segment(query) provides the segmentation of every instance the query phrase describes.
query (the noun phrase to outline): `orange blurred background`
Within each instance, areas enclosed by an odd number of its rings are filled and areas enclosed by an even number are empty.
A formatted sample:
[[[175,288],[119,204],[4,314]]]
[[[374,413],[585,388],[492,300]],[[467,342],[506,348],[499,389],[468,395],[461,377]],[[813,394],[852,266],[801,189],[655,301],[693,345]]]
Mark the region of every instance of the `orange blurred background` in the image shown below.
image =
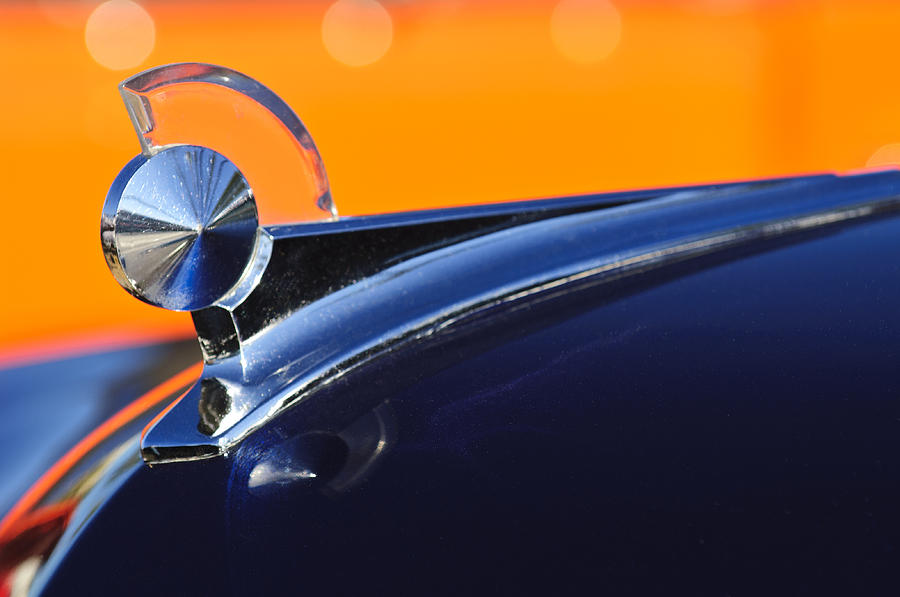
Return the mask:
[[[840,171],[893,163],[900,157],[900,79],[894,76],[900,5],[889,1],[692,0],[502,0],[331,0],[319,2],[106,2],[69,0],[0,4],[0,157],[5,193],[0,235],[4,259],[0,314],[0,362],[80,347],[192,333],[190,317],[146,306],[125,293],[108,273],[99,246],[99,214],[109,183],[139,147],[115,86],[127,76],[156,65],[187,60],[221,64],[253,76],[282,96],[303,119],[321,150],[341,215],[821,171]]]

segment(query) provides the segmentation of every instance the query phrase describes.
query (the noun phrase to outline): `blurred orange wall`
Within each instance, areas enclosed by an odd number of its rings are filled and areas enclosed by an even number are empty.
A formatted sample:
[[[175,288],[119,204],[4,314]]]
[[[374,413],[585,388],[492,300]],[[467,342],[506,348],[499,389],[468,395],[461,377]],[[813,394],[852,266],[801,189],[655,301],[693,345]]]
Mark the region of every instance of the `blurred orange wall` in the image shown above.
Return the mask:
[[[121,79],[151,66],[184,60],[224,64],[261,80],[294,107],[312,133],[325,160],[338,209],[344,215],[631,188],[858,168],[900,158],[900,81],[893,75],[900,6],[890,2],[702,0],[678,2],[584,0],[538,1],[435,0],[415,2],[343,0],[337,2],[142,2],[150,24],[149,53],[127,68],[103,66],[102,43],[131,43],[126,22],[92,39],[88,24],[101,2],[36,2],[0,4],[0,169],[5,193],[0,235],[4,259],[0,311],[0,353],[27,348],[33,353],[83,337],[106,342],[191,332],[189,315],[164,312],[136,301],[118,287],[107,270],[99,249],[99,212],[109,183],[139,148],[115,88]]]

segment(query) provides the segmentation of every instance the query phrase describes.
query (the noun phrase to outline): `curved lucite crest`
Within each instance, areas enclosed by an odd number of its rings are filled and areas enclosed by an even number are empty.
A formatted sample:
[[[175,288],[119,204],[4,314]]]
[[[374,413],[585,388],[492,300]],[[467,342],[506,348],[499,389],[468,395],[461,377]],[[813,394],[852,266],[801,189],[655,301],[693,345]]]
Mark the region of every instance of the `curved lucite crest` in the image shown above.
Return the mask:
[[[132,294],[149,303],[169,309],[195,311],[215,305],[231,308],[250,293],[270,256],[271,238],[263,225],[312,222],[337,219],[321,157],[303,123],[276,94],[250,77],[223,67],[189,62],[153,68],[122,82],[120,90],[143,151],[120,172],[107,195],[101,222],[101,239],[106,261],[118,282]]]
[[[120,85],[120,91],[141,144],[142,152],[149,157],[168,145],[185,144],[210,148],[227,157],[246,177],[257,199],[261,224],[315,221],[335,218],[337,214],[321,157],[307,129],[290,107],[270,89],[242,73],[219,66],[195,63],[178,63],[155,68],[129,78]]]

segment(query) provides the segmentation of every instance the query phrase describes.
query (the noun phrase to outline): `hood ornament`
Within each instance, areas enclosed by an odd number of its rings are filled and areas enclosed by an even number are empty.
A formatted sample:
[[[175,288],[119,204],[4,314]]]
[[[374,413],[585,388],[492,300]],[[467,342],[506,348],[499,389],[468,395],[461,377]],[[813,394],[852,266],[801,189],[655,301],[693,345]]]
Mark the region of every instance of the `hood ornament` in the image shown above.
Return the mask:
[[[272,240],[260,226],[260,217],[249,181],[225,153],[248,165],[255,184],[265,189],[287,217],[294,220],[335,219],[337,215],[321,158],[304,124],[275,93],[247,76],[219,66],[187,63],[158,67],[132,77],[119,86],[143,151],[118,174],[107,196],[101,221],[101,237],[105,258],[116,280],[131,294],[151,304],[172,310],[193,311],[209,307],[228,297],[233,304],[239,280],[265,267]],[[277,161],[260,160],[264,146],[282,148]],[[238,117],[231,129],[220,119],[223,113]],[[269,224],[285,220],[263,213]],[[244,295],[252,289],[252,284],[243,284]]]
[[[111,272],[124,289],[147,303],[172,310],[191,312],[205,363],[200,381],[145,431],[140,444],[144,460],[153,464],[224,456],[248,436],[323,387],[393,347],[430,333],[475,305],[541,278],[538,274],[523,277],[516,267],[503,267],[489,276],[474,276],[454,265],[436,269],[416,257],[447,248],[449,258],[464,258],[451,246],[531,222],[647,199],[649,193],[639,192],[358,217],[338,218],[322,160],[306,128],[286,103],[265,86],[236,71],[213,65],[188,63],[153,68],[124,81],[119,88],[143,150],[116,177],[106,197],[101,220],[101,244]],[[333,410],[348,424],[377,405],[346,395],[349,403]],[[529,268],[542,268],[540,259],[525,260]]]
[[[235,71],[205,64],[178,64],[152,69],[127,80],[119,87],[143,150],[115,179],[102,212],[101,240],[111,271],[127,291],[154,305],[191,312],[205,362],[200,381],[147,428],[141,439],[142,458],[151,465],[229,455],[247,438],[290,437],[323,430],[343,438],[357,463],[373,463],[392,436],[386,417],[364,417],[390,398],[390,387],[401,376],[389,366],[392,355],[418,353],[480,326],[489,315],[516,305],[526,307],[582,285],[608,283],[747,243],[897,208],[894,179],[870,182],[870,194],[848,193],[828,176],[607,194],[338,219],[320,155],[300,119],[270,89]],[[257,479],[270,478],[283,461],[276,455],[257,471]],[[344,392],[342,380],[353,375],[370,382]]]

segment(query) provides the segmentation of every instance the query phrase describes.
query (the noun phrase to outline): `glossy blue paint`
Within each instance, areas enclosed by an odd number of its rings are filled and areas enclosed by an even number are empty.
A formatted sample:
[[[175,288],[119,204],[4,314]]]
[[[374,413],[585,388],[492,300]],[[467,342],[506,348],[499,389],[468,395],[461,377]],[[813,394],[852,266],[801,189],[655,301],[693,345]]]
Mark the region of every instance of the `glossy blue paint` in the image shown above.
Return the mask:
[[[130,402],[181,369],[200,359],[195,340],[187,340],[96,352],[0,370],[0,479],[0,513],[5,513],[35,480],[71,447],[101,423]]]
[[[308,593],[396,595],[644,593],[674,594],[893,593],[900,530],[900,409],[897,365],[900,354],[900,218],[889,212],[735,246],[610,281],[576,281],[557,292],[499,306],[380,356],[326,385],[247,439],[228,457],[153,467],[136,466],[71,540],[67,551],[42,572],[40,594],[257,594]],[[375,408],[390,411],[395,434],[377,460],[359,465],[358,481],[338,488],[332,482],[350,464],[358,421]],[[807,190],[810,203],[843,193],[874,192],[841,180]],[[874,179],[879,193],[897,192],[900,175]],[[274,462],[282,473],[259,485],[253,476]],[[472,253],[471,260],[490,260],[490,254]]]

